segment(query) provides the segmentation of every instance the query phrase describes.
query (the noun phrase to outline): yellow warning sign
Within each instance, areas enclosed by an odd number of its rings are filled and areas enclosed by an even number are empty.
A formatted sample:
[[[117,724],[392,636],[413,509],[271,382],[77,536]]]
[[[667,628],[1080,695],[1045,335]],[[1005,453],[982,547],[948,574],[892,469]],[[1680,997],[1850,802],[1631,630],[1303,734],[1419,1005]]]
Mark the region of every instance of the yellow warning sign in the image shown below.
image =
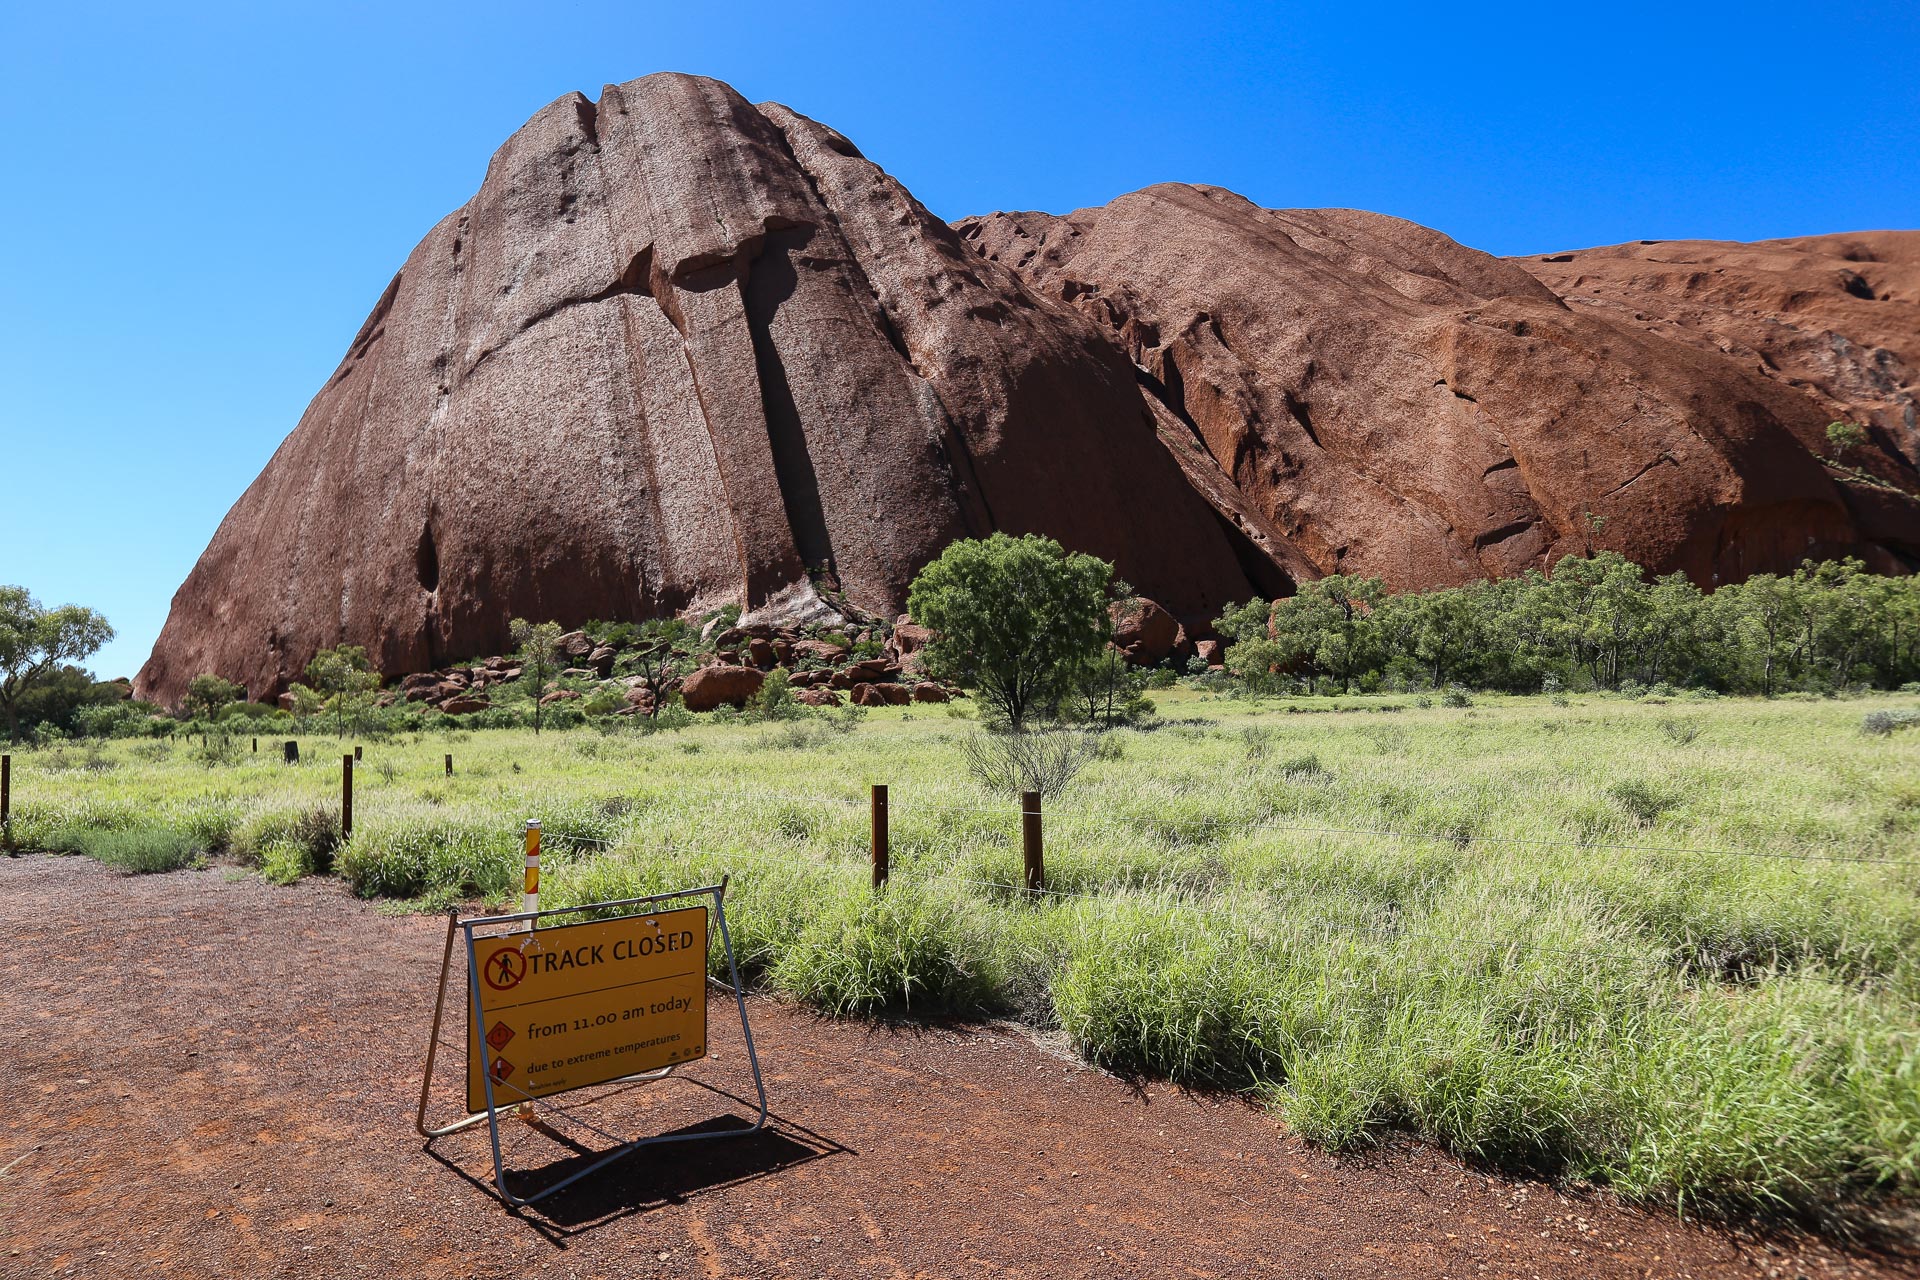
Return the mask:
[[[474,959],[480,977],[478,1019],[469,1001],[467,1108],[471,1113],[486,1110],[485,1063],[490,1065],[495,1106],[501,1107],[701,1058],[706,1054],[706,966],[708,950],[708,907],[701,906],[474,940]],[[479,1042],[484,1034],[487,1050],[484,1060]]]

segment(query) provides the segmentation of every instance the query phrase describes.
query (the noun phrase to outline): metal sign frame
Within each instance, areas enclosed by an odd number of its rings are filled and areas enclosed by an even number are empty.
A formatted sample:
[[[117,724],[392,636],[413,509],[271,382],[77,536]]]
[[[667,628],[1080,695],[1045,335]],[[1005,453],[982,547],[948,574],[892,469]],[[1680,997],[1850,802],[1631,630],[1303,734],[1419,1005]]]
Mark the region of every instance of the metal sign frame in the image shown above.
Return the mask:
[[[718,884],[660,894],[508,915],[461,918],[456,911],[449,911],[447,936],[415,1127],[429,1142],[485,1122],[489,1128],[496,1190],[504,1203],[515,1209],[538,1201],[646,1145],[746,1136],[763,1131],[769,1117],[768,1102],[728,928],[724,902],[728,878]],[[515,1086],[494,1080],[490,1046],[485,1035],[478,1036],[487,1106],[484,1111],[438,1127],[427,1124],[427,1113],[456,933],[463,934],[468,964],[468,1016],[475,1026],[485,1023],[475,955],[475,931],[518,926],[532,931],[543,918],[612,911],[709,896],[728,967],[728,983],[707,975],[706,982],[732,992],[738,1012],[748,1059],[758,1099],[758,1114],[751,1127],[692,1133],[667,1133],[623,1141],[583,1168],[527,1197],[517,1197],[507,1189],[499,1125],[502,1103],[494,1091],[521,1092]],[[598,1087],[663,1080],[686,1062],[582,1087]],[[629,910],[611,920],[654,914],[639,910]],[[508,1099],[504,1105],[513,1109],[516,1100]],[[531,1106],[530,1094],[519,1102]]]

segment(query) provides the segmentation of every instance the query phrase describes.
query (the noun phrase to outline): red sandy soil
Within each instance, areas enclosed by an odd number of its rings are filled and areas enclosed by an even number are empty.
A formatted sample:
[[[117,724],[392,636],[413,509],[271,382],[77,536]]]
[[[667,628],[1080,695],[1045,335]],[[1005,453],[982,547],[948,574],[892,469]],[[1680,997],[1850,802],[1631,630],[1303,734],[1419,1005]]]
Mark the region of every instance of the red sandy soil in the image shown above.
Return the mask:
[[[1413,1144],[1363,1161],[1320,1154],[1241,1101],[1127,1083],[1083,1067],[1012,1029],[831,1022],[760,998],[749,1002],[776,1119],[763,1135],[645,1149],[518,1215],[493,1198],[484,1128],[426,1145],[412,1127],[445,925],[439,917],[386,918],[326,881],[279,889],[226,869],[132,878],[77,858],[0,858],[0,923],[10,944],[0,958],[0,1061],[10,1086],[0,1148],[0,1276],[1020,1276],[1449,1276],[1453,1277],[1880,1276],[1920,1274],[1911,1251],[1703,1228],[1535,1183],[1491,1178]],[[751,1111],[739,1027],[717,1000],[711,1014],[715,1058],[666,1083],[543,1102],[549,1128],[507,1123],[508,1165],[551,1180],[575,1149],[607,1145],[579,1120],[621,1133],[742,1124]],[[436,1117],[458,1114],[453,1068],[437,1082]]]

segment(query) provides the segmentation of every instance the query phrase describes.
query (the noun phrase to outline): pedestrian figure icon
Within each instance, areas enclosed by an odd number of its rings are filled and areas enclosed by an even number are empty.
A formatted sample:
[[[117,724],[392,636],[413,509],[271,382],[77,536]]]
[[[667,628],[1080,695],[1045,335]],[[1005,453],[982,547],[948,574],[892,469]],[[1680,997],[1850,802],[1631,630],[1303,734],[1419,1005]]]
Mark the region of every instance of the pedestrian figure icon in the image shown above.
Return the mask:
[[[507,990],[512,988],[525,976],[526,960],[517,950],[503,950],[491,958],[485,966],[484,975],[489,986],[496,990]]]

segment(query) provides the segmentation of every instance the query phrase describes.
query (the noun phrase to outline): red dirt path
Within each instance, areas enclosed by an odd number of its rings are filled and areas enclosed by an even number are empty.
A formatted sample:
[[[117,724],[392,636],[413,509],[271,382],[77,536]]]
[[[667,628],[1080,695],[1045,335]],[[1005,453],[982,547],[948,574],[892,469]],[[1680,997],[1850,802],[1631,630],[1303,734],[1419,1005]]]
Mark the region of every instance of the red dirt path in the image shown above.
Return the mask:
[[[437,918],[384,918],[325,881],[280,890],[225,869],[129,878],[81,859],[0,858],[0,924],[11,944],[0,958],[0,1062],[14,1087],[0,1135],[0,1275],[155,1276],[1295,1276],[1868,1276],[1920,1274],[1912,1256],[1858,1255],[1821,1240],[1757,1241],[1533,1184],[1487,1178],[1423,1147],[1364,1162],[1314,1152],[1253,1107],[1155,1085],[1139,1091],[1003,1029],[897,1028],[827,1021],[760,999],[750,1005],[777,1122],[764,1136],[644,1150],[517,1217],[476,1182],[490,1173],[483,1130],[424,1145],[411,1126],[445,923]],[[651,1132],[749,1114],[743,1103],[682,1080],[616,1094],[580,1117]],[[711,1015],[716,1059],[693,1072],[717,1088],[746,1091],[739,1028],[717,1001]],[[509,1164],[541,1167],[569,1153],[546,1132],[509,1125]],[[443,1116],[457,1107],[450,1071],[437,1098]],[[561,1137],[599,1141],[552,1111]]]

